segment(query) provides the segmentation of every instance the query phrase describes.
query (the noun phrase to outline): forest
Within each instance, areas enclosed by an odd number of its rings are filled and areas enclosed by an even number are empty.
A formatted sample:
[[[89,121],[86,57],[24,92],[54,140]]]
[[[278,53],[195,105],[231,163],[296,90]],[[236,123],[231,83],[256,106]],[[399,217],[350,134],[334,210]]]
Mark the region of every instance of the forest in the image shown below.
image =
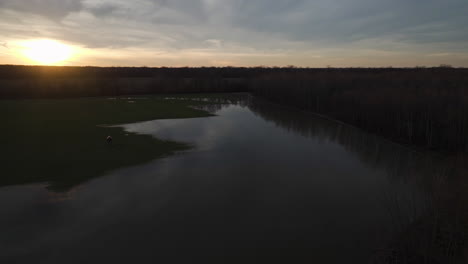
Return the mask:
[[[442,68],[416,69],[356,70],[343,70],[335,69],[328,71],[303,73],[299,72],[272,74],[267,74],[251,82],[250,89],[254,95],[282,104],[317,113],[355,126],[376,134],[384,136],[400,143],[415,146],[424,150],[430,150],[454,152],[466,152],[468,148],[467,134],[468,124],[467,90],[468,86],[468,70],[463,69]]]

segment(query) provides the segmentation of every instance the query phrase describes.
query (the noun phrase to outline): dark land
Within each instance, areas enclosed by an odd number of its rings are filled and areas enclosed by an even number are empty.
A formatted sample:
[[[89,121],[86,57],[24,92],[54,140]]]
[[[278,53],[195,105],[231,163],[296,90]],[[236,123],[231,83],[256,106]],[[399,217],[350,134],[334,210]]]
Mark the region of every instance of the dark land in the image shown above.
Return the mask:
[[[189,144],[156,139],[150,136],[127,133],[120,127],[113,127],[113,125],[158,119],[188,118],[210,116],[208,112],[190,108],[204,103],[188,100],[166,100],[162,97],[102,98],[65,99],[7,100],[0,101],[0,114],[2,121],[0,133],[0,160],[2,160],[2,172],[0,178],[0,186],[39,183],[46,183],[49,189],[55,191],[66,191],[79,184],[115,169],[136,165],[191,148]],[[110,144],[105,140],[110,135],[114,141]]]
[[[330,68],[258,67],[248,68],[226,67],[179,68],[117,67],[104,68],[96,67],[55,67],[2,65],[0,69],[0,99],[91,97],[173,93],[204,93],[249,92],[256,96],[278,103],[323,115],[352,125],[403,144],[412,146],[418,149],[450,153],[465,153],[468,149],[468,95],[466,91],[468,87],[468,68],[453,68],[447,65],[430,68]]]
[[[375,169],[383,169],[395,177],[393,181],[415,184],[427,193],[423,213],[414,218],[409,215],[393,215],[399,227],[397,235],[381,255],[384,260],[378,263],[428,263],[434,261],[455,263],[465,255],[468,233],[466,207],[467,195],[466,164],[468,117],[468,70],[445,66],[432,68],[381,68],[377,69],[355,68],[338,69],[334,68],[315,69],[290,67],[282,68],[125,68],[13,66],[0,66],[0,112],[3,121],[0,132],[2,171],[0,186],[45,183],[50,191],[60,193],[116,169],[138,165],[192,148],[189,142],[178,142],[162,140],[149,135],[128,133],[115,125],[160,119],[207,117],[221,104],[227,102],[224,95],[209,95],[205,93],[250,93],[255,99],[267,101],[324,117],[323,122],[310,122],[309,116],[288,114],[281,109],[273,110],[258,103],[247,104],[251,111],[278,126],[297,133],[321,138],[338,143]],[[394,211],[406,206],[396,194],[389,201]],[[405,151],[396,144],[382,144],[389,141],[404,145],[413,151]],[[353,126],[388,140],[357,131]],[[112,134],[114,142],[107,145],[105,138]],[[330,122],[325,119],[337,120],[342,122]],[[201,105],[205,111],[194,108]]]

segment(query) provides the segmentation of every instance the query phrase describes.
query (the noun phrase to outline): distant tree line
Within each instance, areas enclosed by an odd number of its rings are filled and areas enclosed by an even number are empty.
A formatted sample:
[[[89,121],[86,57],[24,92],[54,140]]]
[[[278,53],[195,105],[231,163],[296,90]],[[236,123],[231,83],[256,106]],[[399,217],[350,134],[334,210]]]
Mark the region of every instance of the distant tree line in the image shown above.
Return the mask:
[[[166,78],[242,78],[255,75],[259,73],[265,72],[265,68],[259,67],[254,68],[234,67],[182,67],[176,68],[162,67],[158,68],[150,67],[97,67],[87,66],[83,67],[55,66],[31,66],[9,65],[0,65],[0,79],[17,79],[32,78],[36,79],[47,78],[151,78],[164,76]]]
[[[159,68],[137,67],[66,67],[30,66],[0,65],[0,98],[4,99],[21,98],[55,98],[101,96],[115,96],[131,94],[178,93],[238,92],[249,90],[246,79],[258,71],[246,68],[188,68]]]
[[[169,78],[255,78],[267,74],[278,74],[290,73],[313,74],[326,72],[369,73],[397,72],[420,71],[438,71],[442,70],[456,72],[465,71],[466,74],[467,69],[457,69],[447,65],[443,64],[438,67],[428,68],[420,66],[413,68],[394,68],[390,67],[382,68],[304,68],[292,66],[282,67],[268,67],[264,66],[252,67],[149,67],[103,67],[85,66],[81,67],[75,66],[32,66],[10,65],[0,65],[0,79],[26,79],[63,78],[156,78],[160,77]]]

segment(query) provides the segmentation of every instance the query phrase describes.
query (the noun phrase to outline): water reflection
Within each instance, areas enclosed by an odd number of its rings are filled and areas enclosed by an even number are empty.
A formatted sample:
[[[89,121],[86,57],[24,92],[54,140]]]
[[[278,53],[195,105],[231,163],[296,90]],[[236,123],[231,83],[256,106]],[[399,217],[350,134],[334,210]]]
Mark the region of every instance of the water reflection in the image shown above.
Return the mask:
[[[180,120],[162,120],[126,125],[128,131],[153,135],[159,138],[188,142],[194,145],[194,150],[142,166],[120,170],[86,184],[67,197],[52,197],[41,187],[11,187],[0,189],[0,221],[0,260],[20,262],[74,263],[141,262],[186,263],[213,261],[239,263],[273,262],[278,263],[366,263],[373,260],[387,263],[417,247],[424,236],[416,232],[404,232],[413,225],[424,226],[438,206],[428,193],[434,193],[434,175],[443,175],[443,183],[450,173],[440,163],[399,146],[369,135],[348,126],[269,104],[244,96],[229,100],[217,99],[220,104],[209,106],[219,115],[215,117]]]
[[[342,146],[352,153],[368,166],[372,168],[385,171],[389,180],[393,185],[401,184],[403,189],[410,188],[407,192],[397,188],[390,188],[383,191],[385,197],[382,201],[382,206],[387,208],[394,227],[393,238],[387,247],[376,254],[379,263],[455,263],[464,262],[464,250],[467,240],[466,235],[468,216],[465,212],[468,201],[468,197],[465,192],[467,185],[466,177],[467,173],[466,158],[449,156],[431,153],[420,153],[366,133],[342,123],[327,120],[322,118],[309,123],[310,114],[297,115],[297,118],[290,118],[289,110],[278,106],[274,108],[263,107],[266,103],[260,100],[254,100],[248,107],[256,114],[280,127],[308,137],[316,137],[326,141],[338,142]]]

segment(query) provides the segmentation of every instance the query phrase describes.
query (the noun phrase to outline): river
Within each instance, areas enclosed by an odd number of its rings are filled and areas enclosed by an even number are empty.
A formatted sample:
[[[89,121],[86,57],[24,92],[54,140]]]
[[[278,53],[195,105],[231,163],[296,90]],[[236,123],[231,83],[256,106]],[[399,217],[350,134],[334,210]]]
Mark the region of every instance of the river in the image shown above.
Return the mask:
[[[117,170],[75,188],[69,192],[59,194],[47,191],[42,185],[4,187],[0,189],[0,260],[29,263],[204,263],[212,261],[219,263],[367,263],[392,256],[391,246],[405,228],[421,216],[427,206],[425,190],[414,160],[417,154],[410,150],[349,126],[312,115],[271,104],[247,96],[239,100],[210,107],[216,116],[204,118],[153,121],[124,125],[126,131],[152,135],[159,138],[190,143],[193,149],[139,166]]]

